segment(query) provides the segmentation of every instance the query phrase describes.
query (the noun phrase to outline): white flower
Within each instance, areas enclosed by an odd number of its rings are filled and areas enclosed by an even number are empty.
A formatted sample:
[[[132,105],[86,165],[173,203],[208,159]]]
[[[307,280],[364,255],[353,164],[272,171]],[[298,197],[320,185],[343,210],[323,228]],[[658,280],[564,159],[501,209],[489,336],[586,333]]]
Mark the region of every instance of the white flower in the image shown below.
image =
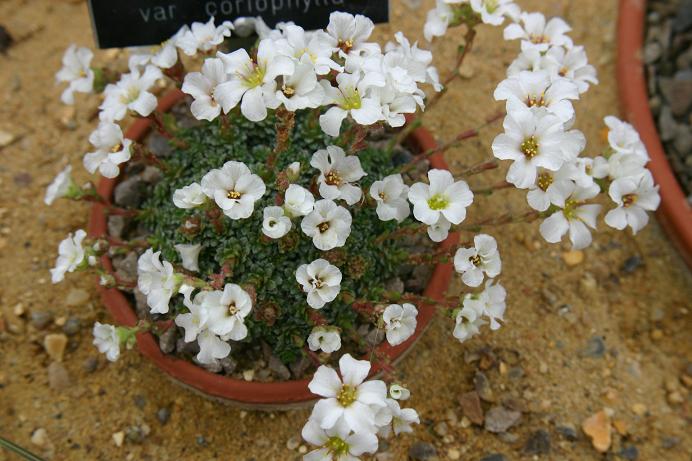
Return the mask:
[[[410,391],[406,388],[398,384],[391,384],[389,390],[389,394],[392,399],[404,401],[410,399]]]
[[[386,438],[390,436],[393,428],[393,433],[397,436],[403,433],[412,433],[413,431],[412,424],[420,424],[420,419],[416,411],[411,408],[401,409],[398,401],[391,399],[387,399],[387,407],[379,411],[382,413],[387,412],[387,419],[391,420],[385,425],[380,426],[377,434]]]
[[[343,207],[337,205],[333,200],[325,200],[316,201],[313,211],[308,214],[301,222],[301,229],[307,236],[312,237],[315,247],[323,251],[327,251],[344,245],[351,231],[352,218],[349,212]]]
[[[451,223],[442,215],[441,215],[436,223],[429,225],[427,229],[427,233],[430,239],[435,242],[441,242],[447,239],[451,227]]]
[[[476,303],[469,304],[472,294],[467,294],[464,299],[463,306],[456,315],[456,323],[453,332],[453,336],[461,342],[463,342],[476,335],[480,332],[480,328],[485,322],[482,318],[482,313]]]
[[[208,328],[209,313],[208,309],[203,305],[203,301],[208,292],[206,291],[199,291],[192,301],[189,296],[192,290],[186,290],[188,291],[185,297],[184,304],[188,309],[189,313],[180,314],[175,317],[175,324],[183,328],[185,332],[184,341],[189,343],[196,340],[200,333]]]
[[[159,45],[133,48],[128,62],[129,69],[143,67],[150,63],[162,69],[168,69],[174,66],[178,61],[178,42],[180,37],[189,31],[188,25],[183,25],[170,39],[166,40]]]
[[[439,81],[439,74],[436,68],[431,65],[433,59],[433,55],[430,51],[418,48],[417,41],[412,47],[409,41],[402,32],[397,32],[394,37],[399,44],[387,43],[385,49],[384,64],[390,68],[399,67],[405,69],[407,74],[416,82],[423,83],[428,83],[432,85],[435,91],[442,91],[442,86]]]
[[[365,381],[369,373],[371,365],[368,361],[355,360],[350,354],[345,354],[340,358],[339,363],[341,378],[333,368],[323,365],[318,368],[309,384],[309,388],[312,393],[322,397],[314,406],[310,419],[318,423],[321,428],[326,429],[335,428],[341,419],[349,429],[359,434],[375,432],[375,414],[376,408],[386,406],[387,389],[385,383],[379,380]]]
[[[603,157],[595,157],[593,168],[593,177],[600,178],[607,177],[611,179],[616,179],[630,177],[638,177],[645,174],[646,170],[645,166],[649,159],[637,153],[627,153],[615,152],[606,159]]]
[[[265,207],[263,211],[263,221],[262,230],[263,234],[272,239],[278,239],[286,235],[290,230],[292,226],[292,223],[290,218],[284,214],[284,209],[278,206]]]
[[[160,260],[161,252],[154,252],[150,248],[138,258],[138,288],[147,298],[147,303],[150,308],[150,313],[166,314],[169,310],[169,303],[172,296],[177,292],[180,287],[181,279],[179,275],[175,273],[173,266],[169,262]]]
[[[471,9],[481,15],[483,23],[497,26],[502,24],[504,22],[505,16],[514,17],[519,16],[520,10],[518,6],[512,2],[514,0],[470,0]]]
[[[416,219],[431,226],[440,224],[439,220],[443,216],[450,224],[459,224],[466,218],[466,209],[473,201],[473,194],[464,180],[456,181],[448,170],[432,169],[428,172],[429,184],[421,183],[416,183],[411,186],[408,193],[408,199],[414,205],[413,213]]]
[[[176,207],[183,209],[188,209],[195,208],[205,203],[208,197],[205,194],[200,184],[196,183],[193,183],[180,189],[175,190],[172,199]]]
[[[523,71],[515,75],[509,77],[500,83],[494,93],[495,100],[507,100],[507,113],[514,113],[515,105],[521,105],[527,108],[543,107],[549,112],[559,117],[562,122],[569,122],[574,116],[574,109],[570,100],[579,99],[579,89],[572,81],[562,78],[551,80],[550,75],[545,71]]]
[[[634,154],[648,161],[649,157],[646,148],[641,140],[639,135],[632,125],[613,116],[607,116],[604,120],[609,129],[608,134],[608,141],[611,148],[620,154]]]
[[[454,18],[454,12],[451,6],[444,0],[436,0],[436,7],[428,12],[426,21],[424,27],[424,36],[428,41],[432,41],[434,37],[439,37],[445,35],[447,29]]]
[[[83,247],[83,241],[86,236],[86,232],[80,229],[75,232],[74,236],[70,232],[69,236],[60,243],[58,249],[58,256],[56,260],[55,267],[50,270],[51,274],[52,283],[58,283],[64,280],[64,275],[68,272],[73,272],[86,266],[87,262],[85,258],[85,250]]]
[[[210,330],[204,330],[197,335],[197,340],[200,350],[196,357],[197,361],[203,364],[211,364],[216,362],[216,360],[226,358],[230,353],[231,347],[227,342],[220,338]]]
[[[416,319],[418,312],[415,306],[405,302],[403,305],[393,304],[386,307],[383,313],[382,317],[385,324],[386,338],[390,345],[395,346],[401,344],[412,336],[416,329],[417,323]]]
[[[104,91],[104,101],[101,105],[100,119],[104,121],[118,121],[123,119],[129,110],[137,113],[143,117],[147,117],[155,110],[157,103],[156,96],[149,91],[156,81],[162,77],[161,69],[152,65],[147,65],[143,73],[136,69],[131,69],[130,73],[123,74],[117,83],[107,85]]]
[[[296,272],[296,279],[307,295],[307,301],[310,306],[315,309],[320,309],[327,303],[333,301],[339,293],[342,276],[341,271],[335,266],[323,259],[318,259],[309,264],[304,264],[299,267]]]
[[[549,71],[553,77],[562,77],[572,80],[577,86],[580,93],[586,92],[589,88],[590,84],[598,84],[595,67],[588,64],[588,59],[583,46],[576,46],[568,50],[562,47],[553,47],[548,50],[543,59],[543,67]]]
[[[569,183],[573,181],[580,187],[589,188],[593,187],[594,183],[593,176],[587,173],[587,169],[591,169],[592,159],[588,158],[578,157],[575,162],[565,162],[561,168],[555,172],[549,170],[543,169],[539,171],[535,185],[530,186],[530,190],[527,195],[527,200],[532,209],[539,211],[545,211],[549,208],[551,203],[565,186],[565,183]]]
[[[294,72],[295,66],[291,58],[278,54],[274,41],[270,39],[263,39],[259,45],[256,60],[252,59],[244,49],[240,49],[229,54],[217,53],[218,57],[224,62],[226,72],[229,76],[227,81],[217,86],[214,94],[215,98],[221,105],[225,114],[241,103],[241,112],[248,120],[256,122],[266,119],[268,107],[275,109],[278,105],[278,101],[275,96],[276,88],[276,77],[280,75],[289,75]]]
[[[467,285],[471,287],[476,287],[480,285],[484,278],[484,273],[492,279],[501,273],[501,261],[495,238],[486,234],[479,234],[474,237],[474,248],[461,248],[457,250],[454,259],[454,266],[456,271],[462,275],[462,281]]]
[[[312,108],[316,108],[320,106],[324,99],[324,89],[318,82],[314,68],[311,63],[300,62],[295,65],[295,69],[283,76],[283,82],[281,87],[276,90],[275,97],[289,111],[294,112],[301,109]]]
[[[120,339],[116,327],[112,325],[95,322],[93,329],[93,334],[94,338],[93,343],[101,353],[105,354],[107,359],[112,362],[116,362],[120,355]]]
[[[326,79],[319,82],[323,87],[325,95],[324,105],[336,104],[319,117],[321,129],[327,134],[334,137],[338,136],[344,119],[350,115],[353,120],[360,125],[367,126],[371,125],[382,119],[383,115],[380,103],[377,99],[368,95],[368,90],[373,87],[381,87],[385,85],[384,77],[378,73],[368,73],[363,75],[359,72],[354,74],[341,73],[336,76],[337,88],[332,87]]]
[[[208,292],[204,297],[202,301],[203,306],[207,309],[209,317],[207,323],[208,329],[213,333],[220,336],[224,339],[230,339],[236,341],[243,340],[247,335],[248,331],[243,319],[250,313],[252,306],[252,300],[249,294],[239,286],[235,284],[226,284],[223,291],[216,291]]]
[[[522,50],[515,60],[511,63],[507,70],[507,75],[512,76],[524,71],[539,71],[547,68],[543,54],[537,48],[527,48]],[[551,72],[551,76],[558,74]],[[559,49],[563,49],[560,46]]]
[[[602,205],[592,204],[585,204],[585,201],[598,195],[599,191],[597,184],[590,188],[581,188],[572,182],[560,184],[553,197],[553,204],[562,209],[554,213],[542,222],[539,229],[542,236],[550,243],[558,243],[568,231],[573,249],[582,249],[590,245],[592,237],[588,227],[595,229],[597,217]]]
[[[191,72],[186,75],[181,90],[185,93],[191,95],[194,99],[190,107],[191,112],[196,119],[212,121],[220,115],[221,111],[221,107],[219,103],[215,98],[215,91],[217,86],[227,81],[227,76],[224,64],[221,59],[215,58],[205,60],[202,66],[201,72]]]
[[[179,36],[177,40],[177,45],[186,55],[191,56],[195,55],[199,51],[210,51],[223,42],[225,38],[230,36],[233,26],[231,22],[226,21],[217,27],[214,23],[214,17],[211,17],[208,22],[204,23],[200,22],[193,22],[189,29],[184,30]]]
[[[409,188],[403,181],[401,174],[393,174],[373,183],[370,188],[370,196],[376,201],[377,205],[376,212],[379,218],[383,221],[396,220],[399,224],[408,217],[410,213],[410,208],[407,199]]]
[[[359,158],[354,155],[346,156],[343,149],[337,146],[327,146],[326,150],[319,150],[313,154],[310,164],[321,172],[318,180],[320,193],[323,198],[332,200],[343,199],[348,205],[352,205],[358,202],[362,196],[362,192],[361,188],[350,184],[359,180],[366,175],[361,166]]]
[[[617,204],[617,208],[609,211],[605,217],[605,222],[611,227],[622,230],[630,226],[634,235],[648,223],[648,216],[647,211],[655,211],[660,203],[660,197],[652,176],[646,169],[646,173],[637,178],[620,178],[613,181],[609,187],[609,194],[612,200]]]
[[[202,248],[201,244],[176,244],[175,247],[181,258],[183,268],[195,272],[199,271],[198,258],[199,260],[199,254]]]
[[[558,117],[544,110],[535,111],[520,109],[508,114],[505,118],[503,124],[505,131],[494,139],[492,146],[493,153],[496,158],[504,160],[514,160],[507,173],[507,181],[519,188],[528,188],[536,182],[537,168],[541,167],[555,172],[567,161],[574,160],[585,146],[585,139],[582,133],[576,130],[565,131],[563,123]]]
[[[573,41],[565,34],[571,30],[570,26],[560,18],[552,18],[547,23],[543,14],[522,12],[518,22],[508,25],[504,31],[504,36],[505,40],[522,39],[522,49],[533,47],[543,52],[547,51],[551,46],[563,46],[568,49],[573,47]]]
[[[119,165],[130,160],[132,141],[124,138],[121,128],[117,124],[107,121],[102,121],[96,130],[91,133],[88,141],[97,149],[84,155],[83,162],[84,166],[90,173],[94,173],[98,169],[103,176],[107,178],[114,178],[118,176],[120,172]]]
[[[335,50],[332,46],[332,39],[327,33],[321,30],[307,33],[301,27],[294,25],[288,25],[285,29],[285,36],[278,40],[276,44],[281,53],[285,55],[293,58],[303,63],[310,64],[317,75],[325,75],[334,70],[338,72],[343,72],[343,67],[338,64],[331,58]]]
[[[368,53],[378,49],[378,45],[367,41],[374,29],[374,23],[368,18],[362,15],[353,15],[343,12],[331,12],[329,23],[326,29],[328,36],[330,46],[334,49],[339,49],[342,55]]]
[[[284,202],[284,212],[290,217],[305,216],[313,211],[315,202],[314,197],[311,192],[299,185],[291,183],[285,193]]]
[[[506,290],[499,283],[493,286],[493,280],[488,280],[483,291],[477,294],[467,294],[463,301],[464,308],[469,307],[480,314],[489,318],[491,330],[498,330],[501,326],[498,320],[503,321],[504,313],[506,309]]]
[[[89,93],[93,92],[94,72],[89,66],[93,57],[93,53],[90,49],[72,44],[67,49],[62,59],[63,68],[56,74],[56,81],[61,82],[67,82],[68,86],[63,92],[61,96],[62,103],[71,105],[74,104],[74,92]]]
[[[365,453],[374,453],[378,447],[378,441],[376,435],[367,432],[353,433],[348,425],[343,421],[339,421],[333,427],[324,430],[317,421],[310,419],[302,429],[302,437],[309,443],[319,448],[304,455],[303,461],[357,461],[359,456]]]
[[[212,170],[203,177],[201,183],[202,190],[207,197],[212,198],[223,211],[225,215],[232,219],[245,219],[251,216],[254,210],[254,203],[266,193],[266,186],[260,177],[252,173],[244,163],[235,161],[229,161],[224,164],[222,168]]]
[[[72,195],[77,191],[77,187],[71,177],[72,167],[68,164],[54,179],[47,189],[44,199],[44,203],[50,206],[55,200]]]
[[[341,340],[339,330],[333,327],[324,327],[318,326],[313,329],[308,338],[308,345],[311,351],[316,351],[320,350],[326,353],[331,353],[341,349]]]

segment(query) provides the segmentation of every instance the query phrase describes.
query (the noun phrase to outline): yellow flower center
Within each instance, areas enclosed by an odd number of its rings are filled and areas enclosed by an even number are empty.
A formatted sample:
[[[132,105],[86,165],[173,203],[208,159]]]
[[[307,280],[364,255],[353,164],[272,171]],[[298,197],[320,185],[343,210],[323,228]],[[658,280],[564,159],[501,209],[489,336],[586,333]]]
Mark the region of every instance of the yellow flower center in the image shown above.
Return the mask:
[[[120,152],[123,148],[123,146],[120,142],[112,147],[110,151],[111,153],[115,153]]]
[[[351,39],[343,40],[340,39],[337,46],[345,53],[349,53],[353,47],[354,43]]]
[[[359,93],[357,89],[352,89],[342,92],[343,98],[339,105],[345,110],[361,109],[362,105],[362,101]]]
[[[546,172],[542,173],[538,176],[537,184],[540,189],[545,192],[548,188],[553,182],[553,178],[551,174]]]
[[[529,95],[527,99],[527,105],[530,107],[541,107],[545,105],[545,93],[543,92],[539,95]]]
[[[330,227],[330,226],[329,222],[323,222],[317,226],[321,234],[327,231]]]
[[[285,96],[289,97],[295,94],[295,89],[291,87],[284,84],[282,87],[282,91]]]
[[[240,311],[234,303],[231,303],[228,308],[229,315],[233,316],[234,315],[235,315]]]
[[[325,176],[325,180],[326,184],[333,186],[337,186],[341,184],[342,180],[337,171],[333,170],[330,170]]]
[[[348,385],[343,385],[337,395],[337,400],[342,407],[348,407],[354,403],[357,399],[357,390],[355,387]]]
[[[478,255],[474,255],[469,258],[469,261],[475,266],[479,266],[482,262],[482,260],[480,256]]]
[[[120,99],[123,104],[129,104],[137,100],[140,94],[140,90],[137,86],[132,86],[128,88],[128,89],[121,97]]]
[[[265,68],[266,66],[261,65],[258,63],[251,63],[252,68],[248,69],[247,68],[248,72],[242,78],[245,84],[249,88],[254,88],[260,86],[264,83],[265,73],[266,75]]]
[[[227,198],[236,200],[240,199],[242,195],[241,193],[234,190],[230,190],[227,194]]]
[[[529,39],[532,43],[537,44],[542,44],[549,43],[550,41],[549,37],[546,36],[541,34],[542,35],[537,35],[531,34],[530,36],[529,34]]]
[[[635,194],[631,193],[632,194],[627,194],[622,197],[623,207],[627,208],[633,205],[637,202],[638,198],[639,197]]]
[[[349,447],[347,443],[338,437],[334,436],[334,437],[329,438],[325,445],[329,452],[329,453],[338,458],[342,456],[347,455],[349,451]]]
[[[527,138],[521,143],[520,147],[520,151],[524,154],[526,158],[531,159],[538,155],[538,149],[539,147],[537,139],[533,136]]]
[[[448,207],[449,203],[448,198],[441,194],[435,194],[429,198],[427,202],[430,209],[436,211],[444,210]]]

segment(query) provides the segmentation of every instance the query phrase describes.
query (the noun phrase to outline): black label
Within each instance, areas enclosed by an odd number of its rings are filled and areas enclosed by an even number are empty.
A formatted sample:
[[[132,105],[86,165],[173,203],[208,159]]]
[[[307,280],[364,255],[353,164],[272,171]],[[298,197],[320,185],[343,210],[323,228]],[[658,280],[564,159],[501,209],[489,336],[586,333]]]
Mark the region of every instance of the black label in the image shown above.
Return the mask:
[[[88,0],[89,7],[97,43],[100,48],[110,48],[160,44],[178,31],[181,26],[197,21],[206,22],[213,15],[217,24],[240,17],[253,17],[260,16],[271,28],[278,22],[292,21],[308,30],[326,28],[331,12],[342,11],[354,14],[364,14],[376,23],[387,22],[389,14],[388,0]]]

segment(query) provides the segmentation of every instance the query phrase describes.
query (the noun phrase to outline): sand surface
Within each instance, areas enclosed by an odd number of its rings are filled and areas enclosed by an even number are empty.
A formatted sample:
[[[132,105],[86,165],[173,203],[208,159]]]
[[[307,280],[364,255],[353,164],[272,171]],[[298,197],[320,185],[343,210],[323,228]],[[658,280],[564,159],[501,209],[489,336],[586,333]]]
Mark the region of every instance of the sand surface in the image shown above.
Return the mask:
[[[404,460],[409,447],[418,440],[434,444],[440,459],[479,460],[492,453],[503,453],[508,460],[582,460],[621,459],[621,450],[635,446],[641,460],[690,460],[691,446],[688,391],[680,381],[692,357],[690,330],[692,276],[655,221],[636,237],[602,228],[580,264],[569,266],[564,261],[566,247],[544,243],[535,224],[518,224],[490,230],[498,239],[504,263],[502,281],[510,295],[505,327],[460,345],[451,338],[452,322],[439,318],[399,369],[414,396],[410,402],[421,413],[422,424],[378,455],[380,460]],[[161,372],[134,352],[112,365],[100,357],[98,370],[87,374],[82,364],[97,353],[91,345],[90,327],[94,320],[110,321],[99,300],[91,277],[73,276],[60,286],[51,286],[48,271],[53,263],[58,242],[69,232],[86,226],[88,206],[62,202],[48,209],[42,202],[45,187],[65,164],[72,163],[79,181],[88,179],[80,164],[96,121],[87,122],[98,104],[97,99],[80,97],[75,115],[59,103],[60,90],[52,83],[64,49],[71,43],[93,46],[86,6],[82,1],[52,0],[0,0],[0,21],[18,41],[0,60],[0,129],[17,136],[16,142],[0,150],[0,307],[6,315],[24,311],[20,333],[9,332],[7,321],[0,329],[0,434],[55,460],[292,460],[299,457],[300,444],[295,442],[308,411],[261,413],[245,412],[207,400],[171,383]],[[602,81],[577,104],[577,125],[589,138],[588,154],[595,155],[604,147],[601,135],[602,117],[618,111],[614,70],[617,3],[613,0],[519,1],[524,9],[539,9],[549,15],[562,15],[573,25],[575,42],[584,45]],[[482,27],[464,78],[427,118],[427,125],[441,140],[478,125],[502,107],[490,95],[516,53],[519,44],[502,42],[500,29]],[[464,421],[457,397],[474,389],[473,379],[478,370],[484,373],[493,392],[483,409],[502,403],[522,411],[522,418],[507,436],[499,436]],[[61,392],[48,386],[49,359],[41,346],[45,334],[61,331],[57,324],[40,331],[30,325],[31,312],[50,311],[59,322],[71,316],[81,319],[82,330],[70,339],[63,363],[72,384]],[[433,1],[393,0],[392,22],[377,29],[380,40],[402,29],[409,37],[419,37],[426,11]],[[606,407],[612,411],[617,425],[609,457],[599,454],[579,428],[583,420]],[[480,136],[446,153],[451,167],[457,171],[490,155],[489,144],[502,127],[497,123],[484,129]],[[469,215],[481,219],[508,211],[527,209],[523,194],[508,190],[478,201]],[[549,433],[551,453],[533,456],[523,450],[527,440],[539,429]],[[132,436],[117,448],[112,435],[134,426],[150,430],[139,444]],[[453,43],[436,46],[437,62],[443,75],[455,53]],[[473,187],[489,184],[502,178],[502,171],[472,179]],[[576,427],[577,441],[567,440],[556,428],[566,425]],[[48,436],[42,447],[31,444],[31,435],[41,427]],[[158,409],[170,408],[170,420],[162,425],[157,418]],[[477,350],[491,351],[480,361],[468,361]],[[0,461],[17,459],[0,450]],[[632,264],[632,257],[641,257],[641,265]],[[97,61],[107,56],[99,51]]]

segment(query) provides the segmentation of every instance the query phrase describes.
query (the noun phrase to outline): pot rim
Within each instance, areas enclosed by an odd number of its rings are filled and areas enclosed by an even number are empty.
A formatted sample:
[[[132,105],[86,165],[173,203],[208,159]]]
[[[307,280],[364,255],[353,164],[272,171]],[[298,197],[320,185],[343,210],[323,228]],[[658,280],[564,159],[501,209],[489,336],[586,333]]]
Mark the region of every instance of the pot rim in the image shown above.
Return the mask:
[[[692,267],[692,210],[666,156],[650,107],[642,53],[645,31],[646,0],[620,0],[619,7],[617,57],[617,76],[621,111],[625,118],[630,121],[639,133],[652,160],[648,166],[660,188],[661,205],[656,215],[689,267]]]
[[[139,351],[176,382],[207,397],[246,408],[275,410],[306,406],[318,398],[308,390],[309,379],[268,382],[245,381],[212,373],[189,361],[162,352],[154,335],[148,332],[137,334],[137,346]],[[403,358],[429,325],[435,313],[436,307],[421,303],[418,307],[417,329],[407,341],[393,347],[384,341],[375,349],[395,362]],[[138,318],[131,304],[122,292],[115,288],[106,288],[99,285],[100,298],[118,325],[136,326]],[[452,278],[453,268],[452,263],[436,265],[423,295],[441,302]],[[92,238],[108,232],[104,204],[93,203],[88,230]],[[411,140],[420,152],[436,149],[437,145],[431,133],[423,128],[417,128],[411,135]],[[142,140],[152,127],[152,120],[140,118],[132,124],[125,135],[129,140]],[[157,110],[165,112],[186,96],[179,90],[172,90],[160,99]],[[102,178],[97,187],[98,194],[107,199],[112,196],[117,179]],[[443,157],[439,152],[430,157],[430,164],[432,168],[449,169]],[[458,233],[453,232],[439,245],[441,249],[451,248],[458,240]],[[382,373],[382,367],[375,362],[370,371],[369,377]],[[103,255],[102,262],[106,270],[113,271],[112,263],[109,257]]]

